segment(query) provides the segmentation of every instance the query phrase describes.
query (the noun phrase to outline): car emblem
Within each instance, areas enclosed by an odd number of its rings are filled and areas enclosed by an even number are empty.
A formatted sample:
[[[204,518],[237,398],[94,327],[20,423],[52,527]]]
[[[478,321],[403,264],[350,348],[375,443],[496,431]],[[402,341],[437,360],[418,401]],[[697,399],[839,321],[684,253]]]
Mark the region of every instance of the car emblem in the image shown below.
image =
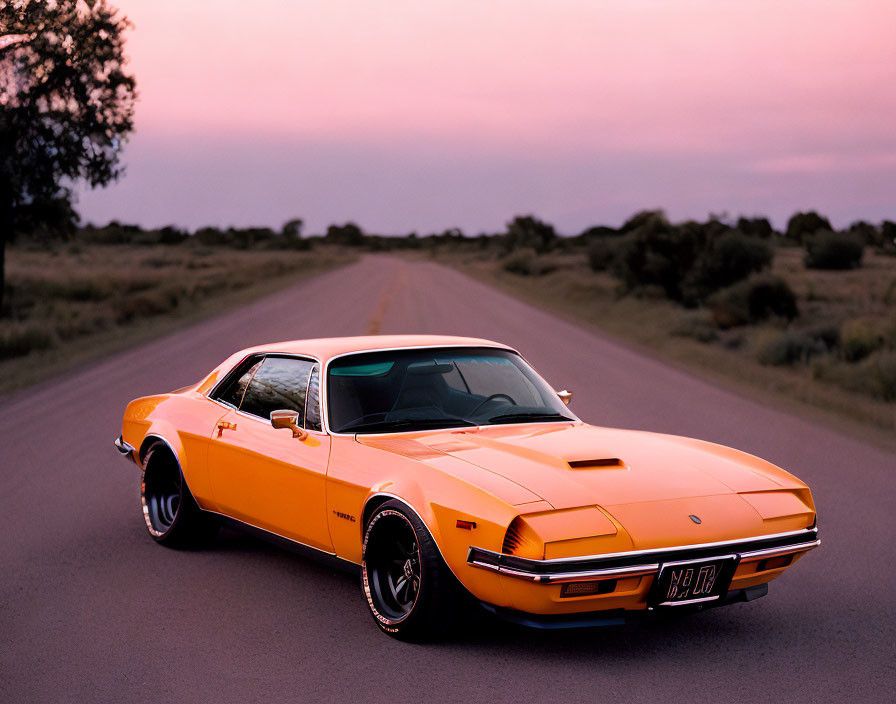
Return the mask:
[[[693,514],[690,514],[689,517],[695,524],[700,524],[702,523],[701,519],[697,516]]]

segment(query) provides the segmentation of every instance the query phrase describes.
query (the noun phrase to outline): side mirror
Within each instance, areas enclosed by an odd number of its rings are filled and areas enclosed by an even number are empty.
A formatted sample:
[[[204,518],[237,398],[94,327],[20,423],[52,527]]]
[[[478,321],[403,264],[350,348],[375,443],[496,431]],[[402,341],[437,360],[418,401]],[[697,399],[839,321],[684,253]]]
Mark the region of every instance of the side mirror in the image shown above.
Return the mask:
[[[299,415],[297,411],[289,410],[275,410],[270,413],[270,419],[272,427],[276,429],[291,429],[294,438],[303,439],[307,436],[307,432],[298,425],[299,419]]]
[[[569,405],[572,399],[573,395],[572,393],[566,390],[563,390],[556,393],[560,399],[565,405]]]

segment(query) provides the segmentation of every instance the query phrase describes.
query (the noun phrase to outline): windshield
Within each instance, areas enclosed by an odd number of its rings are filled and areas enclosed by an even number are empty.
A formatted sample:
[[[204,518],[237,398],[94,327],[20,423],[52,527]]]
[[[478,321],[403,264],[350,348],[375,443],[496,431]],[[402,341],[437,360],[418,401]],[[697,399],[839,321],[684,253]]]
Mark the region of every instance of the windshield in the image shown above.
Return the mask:
[[[335,432],[351,433],[409,431],[450,427],[531,422],[562,422],[576,420],[550,387],[515,353],[505,350],[486,348],[426,348],[419,349],[362,353],[337,358],[328,367],[328,408],[330,428]]]

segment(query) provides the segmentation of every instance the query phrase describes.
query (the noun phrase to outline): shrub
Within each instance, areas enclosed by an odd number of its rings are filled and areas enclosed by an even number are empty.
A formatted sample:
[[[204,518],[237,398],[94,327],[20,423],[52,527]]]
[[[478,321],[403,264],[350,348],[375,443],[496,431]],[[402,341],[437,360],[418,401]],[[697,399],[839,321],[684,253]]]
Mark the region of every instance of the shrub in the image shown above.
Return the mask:
[[[349,222],[344,225],[329,225],[324,239],[325,243],[336,245],[353,247],[363,245],[365,238],[363,231],[355,223]]]
[[[855,235],[847,233],[839,233],[826,230],[817,232],[806,240],[806,251],[805,264],[807,268],[835,270],[843,270],[855,268],[860,266],[863,253],[863,244]]]
[[[796,213],[789,219],[785,235],[786,239],[797,244],[802,244],[807,237],[820,230],[831,230],[832,228],[828,219],[813,211],[803,212]]]
[[[578,237],[571,239],[576,239],[581,241],[587,243],[595,239],[601,239],[609,237],[616,237],[624,233],[620,230],[606,226],[592,226],[583,231]]]
[[[51,331],[34,325],[25,325],[4,331],[0,336],[0,359],[6,359],[28,355],[31,351],[47,349],[55,345],[56,340]]]
[[[705,232],[697,224],[687,223],[673,227],[664,218],[654,217],[646,220],[643,225],[620,240],[610,266],[611,270],[628,288],[656,286],[660,287],[668,298],[679,301],[683,299],[682,282],[705,244]]]
[[[872,321],[865,319],[853,319],[845,322],[840,329],[839,342],[840,351],[843,359],[849,362],[857,362],[867,357],[885,344],[885,333]]]
[[[724,288],[744,279],[752,273],[760,271],[768,266],[773,258],[773,249],[760,239],[745,236],[732,231],[709,240],[695,262],[693,267],[688,273],[683,284],[685,298],[693,302],[705,299],[712,292]]]
[[[748,237],[754,237],[762,239],[770,239],[774,231],[768,219],[764,217],[758,217],[752,218],[740,217],[737,222],[736,229]]]
[[[533,249],[537,252],[542,253],[547,251],[557,238],[553,226],[538,219],[531,215],[515,217],[511,222],[507,223],[507,230],[504,241],[506,249],[511,252],[522,248]]]
[[[624,234],[640,229],[644,227],[665,226],[669,226],[669,222],[666,218],[665,214],[663,210],[645,210],[637,213],[627,220],[619,229],[619,233]]]
[[[799,315],[795,295],[786,282],[779,277],[768,275],[759,275],[737,283],[715,294],[709,301],[709,308],[713,318],[720,328],[727,328],[754,323],[775,316],[791,320]]]
[[[760,346],[757,352],[757,358],[760,363],[765,365],[780,366],[791,365],[798,362],[807,362],[812,358],[826,353],[827,349],[823,342],[804,333],[790,332],[784,332],[768,340]]]
[[[590,267],[593,271],[604,271],[610,268],[617,248],[605,239],[596,239],[590,243],[588,250],[588,260]]]
[[[222,231],[215,227],[204,227],[196,231],[194,237],[197,242],[205,246],[217,246],[226,244],[228,242],[227,235]]]
[[[159,231],[158,240],[159,244],[170,245],[177,245],[183,243],[188,237],[187,233],[174,226],[166,226]]]
[[[684,337],[693,339],[703,343],[710,343],[716,341],[719,337],[718,331],[712,320],[699,313],[688,314],[688,315],[672,329],[671,334],[678,337]]]
[[[836,350],[839,346],[840,336],[839,326],[827,323],[823,323],[808,328],[804,330],[804,334],[817,341],[821,342],[829,352]]]
[[[524,249],[511,254],[507,256],[502,264],[503,270],[513,273],[525,276],[540,276],[551,272],[556,269],[556,265],[539,257],[537,253],[531,249]]]
[[[896,351],[890,350],[888,351],[879,351],[868,358],[859,365],[859,371],[863,373],[863,390],[871,396],[889,402],[896,401]]]
[[[865,221],[860,220],[852,223],[847,231],[864,244],[868,246],[879,246],[882,244],[881,237],[881,231],[872,224]]]
[[[886,220],[881,223],[880,231],[881,249],[884,253],[891,254],[896,254],[896,224],[892,221]]]
[[[150,317],[166,313],[177,307],[181,293],[175,289],[168,289],[129,296],[125,296],[115,299],[114,306],[117,323],[124,324],[142,318]]]
[[[879,350],[857,364],[833,363],[819,366],[814,370],[815,377],[838,385],[848,390],[858,392],[886,402],[896,401],[896,350]]]

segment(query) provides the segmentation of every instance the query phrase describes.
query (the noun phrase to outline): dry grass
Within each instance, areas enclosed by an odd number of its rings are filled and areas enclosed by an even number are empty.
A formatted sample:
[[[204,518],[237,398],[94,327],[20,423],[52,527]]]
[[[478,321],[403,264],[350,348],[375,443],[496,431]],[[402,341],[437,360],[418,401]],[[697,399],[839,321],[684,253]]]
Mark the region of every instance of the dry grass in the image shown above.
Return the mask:
[[[331,248],[319,248],[313,252],[285,250],[251,251],[205,247],[191,243],[175,247],[127,245],[58,245],[52,248],[12,247],[7,253],[7,298],[0,326],[0,393],[5,393],[112,351],[150,338],[197,319],[260,296],[279,287],[350,260],[353,256]]]
[[[778,248],[771,272],[785,278],[797,294],[800,316],[788,325],[783,319],[727,330],[718,329],[707,309],[688,310],[658,294],[624,295],[617,280],[607,273],[591,271],[584,251],[542,255],[550,260],[547,274],[527,276],[505,270],[501,258],[457,251],[438,255],[439,259],[576,322],[594,326],[625,343],[765,401],[832,423],[841,429],[889,447],[895,446],[896,415],[891,376],[896,368],[896,258],[866,251],[863,268],[847,271],[808,271],[803,264],[804,250],[796,248]],[[760,363],[764,349],[790,335],[799,339],[833,333],[836,340],[832,348],[782,366]],[[849,339],[860,348],[859,359],[846,359]]]

